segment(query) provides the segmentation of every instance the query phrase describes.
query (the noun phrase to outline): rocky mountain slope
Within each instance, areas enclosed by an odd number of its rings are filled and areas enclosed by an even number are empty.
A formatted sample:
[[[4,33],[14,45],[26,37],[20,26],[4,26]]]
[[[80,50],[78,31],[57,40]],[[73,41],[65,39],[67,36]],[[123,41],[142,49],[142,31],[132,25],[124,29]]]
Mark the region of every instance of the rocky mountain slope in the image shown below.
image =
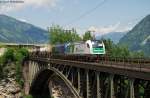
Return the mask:
[[[127,45],[131,51],[143,51],[146,56],[150,56],[150,15],[147,16],[143,19],[130,31],[122,38],[120,39],[119,44],[123,45]]]

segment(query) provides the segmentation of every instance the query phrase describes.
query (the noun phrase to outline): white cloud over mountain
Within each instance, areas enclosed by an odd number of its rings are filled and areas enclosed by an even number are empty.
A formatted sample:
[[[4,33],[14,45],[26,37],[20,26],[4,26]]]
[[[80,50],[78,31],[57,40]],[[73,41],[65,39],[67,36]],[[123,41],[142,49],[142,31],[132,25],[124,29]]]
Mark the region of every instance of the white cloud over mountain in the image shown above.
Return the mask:
[[[6,2],[8,3],[4,2],[6,3],[2,2],[0,4],[0,13],[7,13],[5,12],[20,10],[27,7],[36,8],[38,8],[49,7],[47,8],[51,7],[55,7],[56,6],[56,2],[59,0],[2,0],[5,1],[22,1],[22,3],[18,3]]]
[[[102,27],[97,27],[93,26],[89,27],[89,29],[88,30],[102,35],[112,32],[124,32],[128,31],[132,29],[132,27],[128,26],[122,26],[121,27],[120,22],[117,23],[113,25],[106,26]]]

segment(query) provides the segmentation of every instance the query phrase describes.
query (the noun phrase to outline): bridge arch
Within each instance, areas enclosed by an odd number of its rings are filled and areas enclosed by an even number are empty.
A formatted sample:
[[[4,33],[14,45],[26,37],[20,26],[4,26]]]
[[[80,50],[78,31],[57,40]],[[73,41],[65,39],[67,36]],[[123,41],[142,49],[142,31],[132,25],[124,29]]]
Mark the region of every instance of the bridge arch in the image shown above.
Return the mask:
[[[76,90],[72,84],[66,77],[64,74],[55,68],[53,67],[49,67],[51,68],[44,69],[36,74],[35,77],[32,82],[29,93],[34,97],[32,98],[42,98],[40,97],[45,98],[49,98],[50,95],[51,97],[51,86],[49,89],[49,83],[52,78],[51,77],[55,75],[59,77],[65,84],[70,90],[75,97],[76,98],[81,98],[79,95],[78,91]]]

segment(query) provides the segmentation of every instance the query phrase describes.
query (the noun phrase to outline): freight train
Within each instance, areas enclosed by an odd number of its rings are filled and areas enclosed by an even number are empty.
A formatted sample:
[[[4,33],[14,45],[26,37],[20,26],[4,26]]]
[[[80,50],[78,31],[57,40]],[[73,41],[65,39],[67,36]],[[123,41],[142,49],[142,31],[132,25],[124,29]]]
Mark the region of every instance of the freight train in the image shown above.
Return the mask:
[[[103,42],[104,41],[92,40],[88,40],[84,42],[76,42],[61,44],[56,45],[52,47],[52,53],[59,54],[69,54],[73,55],[78,54],[80,55],[89,54],[104,55],[106,53],[105,50],[105,46]]]

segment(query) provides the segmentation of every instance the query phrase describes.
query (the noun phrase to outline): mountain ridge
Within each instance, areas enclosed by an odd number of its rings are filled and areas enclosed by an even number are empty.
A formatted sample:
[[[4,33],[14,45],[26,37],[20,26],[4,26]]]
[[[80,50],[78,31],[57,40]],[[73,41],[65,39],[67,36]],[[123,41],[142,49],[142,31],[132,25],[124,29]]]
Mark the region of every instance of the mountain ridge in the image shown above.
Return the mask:
[[[47,43],[48,41],[48,33],[47,31],[40,28],[29,23],[24,22],[11,17],[6,15],[0,15],[0,42],[7,43],[11,43],[9,42],[14,43]]]

